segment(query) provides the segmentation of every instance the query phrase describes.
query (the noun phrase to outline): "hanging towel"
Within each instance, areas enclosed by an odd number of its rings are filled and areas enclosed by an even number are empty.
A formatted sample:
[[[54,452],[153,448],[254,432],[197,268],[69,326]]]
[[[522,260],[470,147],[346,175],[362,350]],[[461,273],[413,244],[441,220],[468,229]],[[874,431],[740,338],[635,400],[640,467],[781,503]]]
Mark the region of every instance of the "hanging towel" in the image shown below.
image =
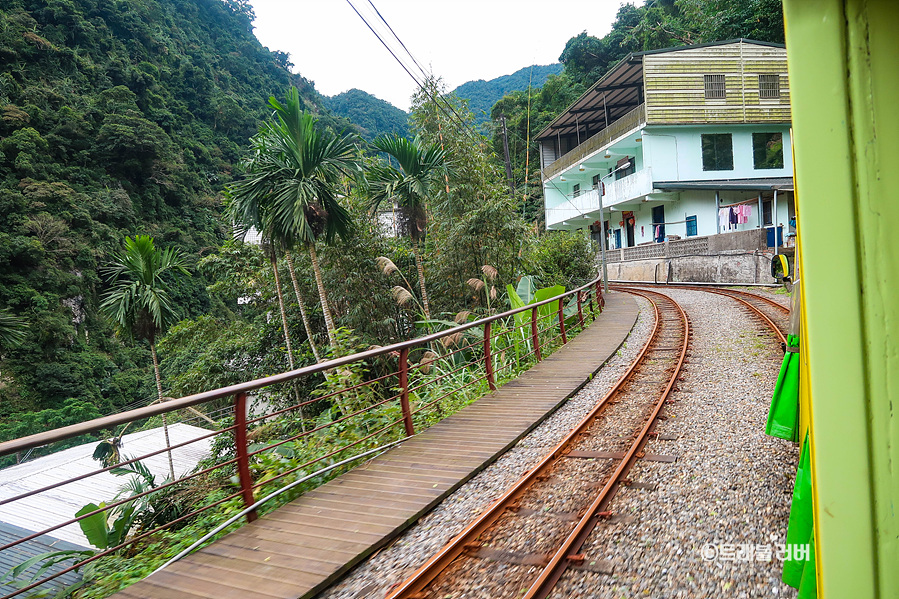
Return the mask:
[[[729,221],[728,208],[720,208],[718,213],[719,223],[720,228],[723,230],[728,226]]]
[[[798,443],[799,409],[799,355],[798,351],[799,337],[795,335],[788,335],[787,342],[787,348],[773,394],[765,430],[765,434]]]
[[[743,206],[744,223],[748,223],[749,219],[752,215],[752,206],[748,204],[747,204]]]

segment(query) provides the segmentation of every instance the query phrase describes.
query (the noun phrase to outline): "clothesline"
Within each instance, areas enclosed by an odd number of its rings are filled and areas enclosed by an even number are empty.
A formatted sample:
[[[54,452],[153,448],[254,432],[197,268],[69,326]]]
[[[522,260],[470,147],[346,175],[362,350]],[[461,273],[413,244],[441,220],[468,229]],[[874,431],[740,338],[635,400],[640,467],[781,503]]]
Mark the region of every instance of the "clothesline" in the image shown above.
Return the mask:
[[[747,204],[757,204],[759,200],[755,198],[750,200],[746,200],[734,203],[724,205],[724,204],[719,205],[719,209],[722,208],[726,208],[734,206],[742,205]]]

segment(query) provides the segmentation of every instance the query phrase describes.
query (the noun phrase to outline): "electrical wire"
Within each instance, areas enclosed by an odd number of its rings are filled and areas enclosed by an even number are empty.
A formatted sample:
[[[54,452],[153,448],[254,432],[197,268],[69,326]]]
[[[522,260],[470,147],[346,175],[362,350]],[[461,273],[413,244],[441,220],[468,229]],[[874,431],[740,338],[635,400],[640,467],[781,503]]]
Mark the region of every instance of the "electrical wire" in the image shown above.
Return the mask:
[[[442,97],[433,93],[417,78],[383,38],[355,6],[351,0],[346,1],[357,15],[412,79],[423,92],[434,101],[439,110],[445,114],[450,121],[456,120],[461,125],[461,129],[471,136],[474,141],[481,143],[483,139],[463,118],[449,101]],[[410,56],[427,79],[427,75],[403,43],[370,0],[368,1],[381,19],[388,27],[393,35]],[[452,114],[441,104],[441,100],[450,110]]]

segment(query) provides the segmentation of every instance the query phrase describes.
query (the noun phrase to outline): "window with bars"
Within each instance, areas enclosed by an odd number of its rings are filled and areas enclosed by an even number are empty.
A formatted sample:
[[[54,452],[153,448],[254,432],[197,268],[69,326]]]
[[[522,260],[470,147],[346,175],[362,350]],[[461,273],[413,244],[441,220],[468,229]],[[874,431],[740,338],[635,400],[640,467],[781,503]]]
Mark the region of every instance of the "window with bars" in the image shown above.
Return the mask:
[[[780,79],[779,75],[773,74],[763,74],[759,76],[759,97],[762,99],[776,99],[780,98]]]
[[[578,197],[581,193],[581,189],[580,184],[574,184],[572,189],[573,193],[573,197]]]
[[[715,74],[713,75],[704,75],[704,79],[705,99],[726,99],[725,75],[721,74]]]

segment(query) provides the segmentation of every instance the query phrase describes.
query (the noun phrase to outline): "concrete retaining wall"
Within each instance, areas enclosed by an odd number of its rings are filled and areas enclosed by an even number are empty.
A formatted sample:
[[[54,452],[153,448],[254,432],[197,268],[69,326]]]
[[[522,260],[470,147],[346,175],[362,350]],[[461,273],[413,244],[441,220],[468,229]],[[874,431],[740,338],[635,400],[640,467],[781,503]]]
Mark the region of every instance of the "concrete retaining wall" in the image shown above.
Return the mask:
[[[714,255],[686,256],[637,260],[611,263],[607,265],[609,280],[623,280],[669,282],[698,282],[739,284],[756,283],[775,283],[770,274],[770,265],[774,253],[757,251],[724,250]]]

